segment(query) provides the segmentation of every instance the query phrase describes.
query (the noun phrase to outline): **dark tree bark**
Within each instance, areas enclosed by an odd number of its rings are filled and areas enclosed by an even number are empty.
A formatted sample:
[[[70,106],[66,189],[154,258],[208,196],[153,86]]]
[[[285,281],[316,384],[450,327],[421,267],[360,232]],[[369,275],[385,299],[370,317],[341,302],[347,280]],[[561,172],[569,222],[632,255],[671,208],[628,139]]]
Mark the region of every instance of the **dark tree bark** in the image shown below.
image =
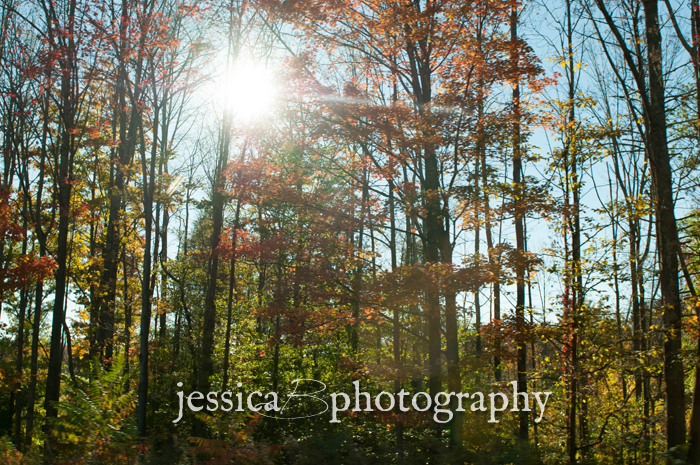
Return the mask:
[[[137,424],[139,437],[143,439],[147,434],[147,415],[149,371],[149,343],[150,325],[152,313],[152,298],[154,286],[154,279],[152,267],[153,218],[156,170],[158,149],[158,130],[160,122],[160,106],[155,81],[155,70],[150,78],[153,85],[153,106],[154,110],[151,149],[149,164],[147,164],[145,129],[141,125],[140,132],[143,206],[145,225],[145,238],[142,274],[140,337],[138,397],[137,408]]]
[[[477,104],[477,114],[479,129],[477,129],[477,143],[474,178],[474,197],[476,205],[475,212],[474,245],[474,250],[475,256],[480,257],[480,233],[481,229],[480,218],[480,199],[481,195],[480,188],[480,160],[481,162],[480,151],[482,150],[481,143],[483,135],[479,130],[481,127],[481,122],[483,115],[483,104],[480,98]],[[482,354],[481,325],[481,308],[480,295],[481,289],[477,288],[474,293],[475,330],[476,334],[475,347],[475,352],[478,358]]]
[[[228,163],[230,144],[230,117],[225,115],[221,130],[219,150],[219,158],[215,172],[215,181],[212,187],[212,230],[209,247],[211,255],[208,265],[208,274],[203,321],[202,346],[201,365],[202,371],[200,375],[199,384],[201,392],[208,392],[211,385],[210,378],[214,372],[213,352],[214,344],[214,335],[216,323],[216,296],[218,276],[219,260],[218,248],[223,225],[223,215],[225,203],[225,196],[223,191],[225,187],[224,171]]]
[[[660,270],[659,280],[664,304],[663,320],[667,335],[664,344],[664,377],[666,382],[667,416],[667,444],[669,449],[684,444],[686,431],[685,419],[684,371],[681,356],[681,327],[682,311],[678,278],[678,258],[680,247],[674,209],[673,181],[668,150],[662,60],[661,36],[658,18],[658,4],[656,0],[642,0],[645,14],[645,26],[649,83],[649,97],[646,123],[648,132],[646,142],[651,169],[655,206],[658,250]]]
[[[223,226],[224,208],[226,203],[225,190],[225,177],[224,172],[228,166],[231,141],[232,114],[230,108],[225,108],[220,128],[218,154],[212,189],[212,230],[209,247],[211,253],[208,265],[208,277],[205,298],[202,337],[201,372],[198,384],[201,392],[209,392],[211,384],[210,378],[214,372],[213,350],[214,346],[214,335],[216,324],[216,296],[218,281],[219,255],[218,248]],[[241,32],[242,22],[235,15],[243,17],[248,2],[243,2],[236,8],[232,0],[229,7],[229,14],[228,25],[229,29],[227,63],[227,71],[231,70],[240,53],[242,36]]]
[[[436,265],[441,263],[441,243],[443,247],[443,255],[447,255],[445,236],[440,193],[440,173],[436,149],[432,143],[428,143],[416,150],[423,167],[421,183],[421,190],[425,207],[425,216],[423,223],[424,261]],[[427,123],[431,117],[428,107],[432,100],[432,74],[431,47],[427,46],[430,37],[423,34],[416,36],[410,25],[405,25],[406,52],[410,67],[410,87],[413,93],[414,104],[421,118]],[[434,396],[441,391],[441,321],[440,294],[438,289],[426,291],[426,314],[428,338],[428,384],[430,394]],[[454,349],[450,343],[450,364],[454,366]],[[430,132],[428,128],[425,137],[430,138]]]
[[[26,288],[21,290],[18,320],[18,330],[16,342],[17,348],[17,355],[15,369],[18,379],[15,385],[17,393],[15,398],[14,425],[14,444],[20,452],[23,444],[22,431],[22,390],[21,375],[23,371],[24,339],[25,332],[24,328],[26,311],[28,300],[29,289]],[[22,248],[26,250],[26,243]]]
[[[130,42],[135,38],[127,36],[131,12],[129,2],[122,2],[122,10],[120,15],[119,38],[117,42],[117,70],[116,89],[119,136],[118,159],[115,164],[114,182],[110,186],[110,202],[104,250],[104,264],[100,282],[100,290],[97,301],[92,304],[99,309],[98,327],[96,337],[96,348],[102,360],[111,360],[113,355],[114,317],[121,238],[124,231],[119,231],[128,170],[132,163],[135,154],[138,132],[142,124],[142,86],[144,53],[147,27],[141,29],[136,48],[135,72],[133,81],[130,85],[127,64],[132,53]],[[127,85],[131,90],[129,94],[129,108],[127,108]],[[149,9],[148,2],[144,1],[144,8]]]
[[[565,35],[567,43],[565,52],[567,57],[566,72],[567,86],[567,106],[566,125],[564,129],[564,147],[562,159],[566,178],[564,182],[566,191],[565,206],[566,227],[571,237],[571,251],[566,278],[567,300],[565,312],[568,329],[568,359],[569,367],[567,391],[569,395],[567,437],[567,449],[569,464],[577,463],[577,438],[578,431],[577,426],[580,389],[579,371],[578,334],[581,321],[580,311],[583,303],[583,288],[581,268],[581,241],[579,200],[578,153],[576,138],[576,110],[575,94],[576,84],[573,42],[573,34],[572,1],[566,0],[566,28]]]
[[[62,52],[58,61],[60,78],[60,147],[54,162],[58,210],[58,233],[55,249],[55,260],[57,264],[55,275],[55,289],[48,371],[46,381],[45,407],[46,415],[45,433],[50,430],[52,421],[57,415],[56,405],[60,396],[61,367],[64,354],[62,340],[65,321],[65,307],[68,271],[68,242],[72,213],[71,197],[73,182],[73,167],[76,148],[75,140],[78,97],[77,49],[75,40],[76,28],[76,0],[68,0],[65,6],[66,18],[59,17],[52,3],[41,2],[48,27],[49,44],[54,50]],[[53,454],[51,442],[47,435],[45,444],[49,457]],[[57,30],[59,25],[63,26],[62,31]]]
[[[484,191],[483,195],[484,207],[484,221],[489,261],[489,265],[492,269],[496,270],[500,268],[500,252],[495,248],[493,238],[491,222],[492,216],[488,192]],[[498,278],[492,283],[493,315],[493,322],[499,329],[501,320],[500,289],[500,281]],[[495,339],[495,353],[493,361],[494,375],[495,382],[501,381],[502,374],[502,370],[500,366],[500,351],[501,343],[499,334],[497,333]],[[486,186],[488,181],[486,165],[486,150],[482,150],[480,155],[481,159],[481,174],[482,186]]]
[[[38,367],[38,356],[43,297],[43,280],[36,282],[35,291],[35,308],[33,317],[30,370],[30,376],[28,392],[26,423],[25,446],[31,445],[34,426],[34,420]],[[42,219],[44,186],[46,170],[47,150],[47,142],[49,131],[49,99],[45,98],[42,107],[42,116],[43,120],[42,129],[39,172],[33,218],[35,233],[39,249],[39,258],[47,256],[46,243],[46,233],[44,229]],[[55,208],[51,211],[55,215]]]
[[[604,0],[596,0],[597,5],[621,50],[626,63],[632,74],[642,101],[645,133],[645,146],[651,172],[659,266],[659,281],[663,303],[663,322],[666,333],[664,345],[664,380],[666,384],[666,424],[667,448],[671,450],[683,445],[686,440],[684,380],[683,363],[681,357],[681,326],[682,312],[678,274],[680,246],[674,208],[674,194],[672,173],[668,148],[662,54],[662,39],[659,27],[658,0],[642,0],[645,22],[645,37],[647,48],[647,66],[648,86],[644,78],[645,74],[637,65],[618,28],[607,9]]]
[[[517,345],[517,370],[518,392],[527,392],[527,343],[522,339],[525,331],[525,274],[524,219],[522,201],[515,200],[514,211],[517,256],[515,265],[516,285],[516,295],[515,320],[518,340]],[[520,101],[518,35],[517,31],[518,21],[518,13],[517,8],[513,8],[511,14],[511,60],[514,68],[513,99],[513,183],[518,194],[524,192],[524,182],[521,178],[522,170],[521,135],[521,105]],[[518,395],[519,421],[518,436],[520,440],[528,441],[528,411],[524,410],[523,399]],[[522,194],[517,197],[522,198]]]
[[[675,31],[678,38],[688,53],[693,67],[695,86],[696,86],[695,97],[696,116],[700,119],[700,2],[696,0],[690,0],[691,13],[690,17],[691,35],[690,44],[686,39],[679,28],[677,19],[669,0],[664,0],[666,6]],[[700,464],[700,366],[695,366],[694,387],[692,402],[692,407],[689,426],[688,462],[694,465]],[[700,336],[697,342],[697,350],[700,355]],[[700,126],[697,126],[697,135],[700,140]],[[687,283],[692,290],[692,282]],[[648,410],[645,399],[645,412]],[[680,261],[684,260],[679,256]],[[679,245],[679,255],[681,250]],[[693,298],[698,297],[693,294]]]
[[[392,324],[392,347],[394,366],[396,373],[394,381],[394,391],[397,395],[402,389],[401,337],[400,310],[398,306],[393,307]],[[398,267],[397,256],[396,218],[394,188],[395,188],[392,177],[388,180],[389,198],[390,236],[390,240],[391,268],[393,272]],[[404,461],[403,430],[403,422],[397,417],[396,424],[396,448],[397,464],[403,465]],[[399,415],[401,413],[397,404],[395,412]]]
[[[232,315],[234,302],[238,300],[238,295],[236,277],[236,267],[238,230],[240,227],[240,210],[241,204],[239,199],[236,204],[236,212],[233,227],[234,229],[232,241],[232,253],[230,265],[229,288],[227,302],[227,317],[225,341],[224,354],[223,372],[222,391],[226,391],[228,386],[229,374],[230,342],[231,337]]]

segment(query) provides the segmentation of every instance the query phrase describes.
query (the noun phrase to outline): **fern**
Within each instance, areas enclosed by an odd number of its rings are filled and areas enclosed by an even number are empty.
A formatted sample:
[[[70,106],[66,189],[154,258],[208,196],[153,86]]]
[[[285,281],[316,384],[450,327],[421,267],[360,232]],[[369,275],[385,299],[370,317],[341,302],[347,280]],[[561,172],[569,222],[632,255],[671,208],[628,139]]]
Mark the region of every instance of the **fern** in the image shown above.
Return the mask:
[[[109,371],[105,371],[99,363],[93,363],[93,379],[89,380],[78,378],[73,382],[66,380],[67,392],[62,401],[58,403],[59,416],[55,424],[54,432],[59,443],[56,452],[73,463],[105,463],[118,464],[134,463],[136,454],[136,428],[133,416],[135,405],[134,392],[124,392],[122,378],[124,362],[123,356],[118,356]]]

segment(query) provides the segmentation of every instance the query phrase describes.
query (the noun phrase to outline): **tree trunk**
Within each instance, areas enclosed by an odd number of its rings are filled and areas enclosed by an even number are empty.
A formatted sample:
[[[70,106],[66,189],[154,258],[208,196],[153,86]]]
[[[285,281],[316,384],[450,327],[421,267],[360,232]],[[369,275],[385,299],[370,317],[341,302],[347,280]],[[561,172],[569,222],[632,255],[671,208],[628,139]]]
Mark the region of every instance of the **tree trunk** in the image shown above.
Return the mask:
[[[228,385],[229,375],[230,341],[231,336],[232,314],[234,301],[237,300],[236,277],[236,255],[237,241],[240,217],[240,209],[241,203],[238,199],[236,206],[236,212],[234,222],[234,229],[232,243],[232,255],[230,263],[229,290],[227,302],[227,319],[224,353],[222,391],[226,391]]]
[[[33,315],[30,371],[30,377],[28,389],[25,442],[25,446],[31,445],[34,425],[34,415],[38,369],[38,355],[43,296],[43,280],[36,282],[35,291],[35,310]],[[41,218],[43,207],[42,200],[44,187],[47,153],[47,142],[49,130],[49,99],[45,98],[43,105],[43,121],[41,145],[41,156],[35,204],[34,221],[35,233],[39,247],[39,258],[46,257],[46,235],[43,229]]]
[[[74,38],[76,0],[69,0],[68,22],[65,26],[66,30],[64,55],[60,62],[61,72],[60,84],[61,117],[60,147],[55,165],[57,173],[56,180],[58,190],[57,199],[59,215],[55,260],[58,266],[55,275],[55,289],[48,369],[46,381],[45,408],[46,416],[45,433],[50,430],[52,421],[57,417],[57,404],[60,396],[60,384],[63,355],[62,337],[65,320],[65,304],[68,270],[68,246],[69,230],[72,218],[71,199],[73,180],[73,159],[75,152],[74,136],[75,122],[75,111],[77,103],[74,86],[77,69],[77,51]],[[49,456],[53,455],[50,438],[47,434],[45,445]],[[47,23],[60,24],[47,9]],[[50,34],[55,33],[53,25],[50,29]]]
[[[666,385],[667,443],[668,451],[684,445],[686,438],[684,380],[683,363],[681,357],[681,329],[682,311],[678,278],[678,258],[680,247],[674,209],[673,180],[668,149],[662,52],[658,13],[658,0],[642,0],[645,22],[645,34],[647,50],[648,91],[645,84],[643,74],[634,61],[631,53],[607,9],[603,0],[595,0],[623,53],[624,58],[633,76],[642,101],[644,111],[645,141],[646,153],[649,161],[652,181],[659,268],[659,281],[663,303],[663,322],[666,333],[664,344],[664,380]]]
[[[654,196],[654,206],[656,217],[657,242],[660,272],[659,281],[664,305],[663,319],[666,336],[664,344],[664,379],[666,383],[667,425],[667,446],[669,450],[684,444],[686,435],[685,414],[684,373],[681,355],[681,328],[682,310],[678,277],[678,257],[680,247],[674,209],[673,181],[668,150],[662,60],[661,35],[659,27],[657,0],[642,0],[644,11],[647,52],[649,91],[646,125],[647,130],[646,145],[651,168]]]
[[[211,384],[210,378],[214,372],[213,350],[214,346],[214,335],[216,323],[216,296],[218,276],[219,260],[218,248],[223,225],[223,216],[225,204],[225,198],[224,194],[225,184],[224,171],[228,164],[231,137],[230,132],[231,124],[230,115],[227,110],[222,121],[219,149],[219,157],[214,176],[214,183],[212,187],[212,230],[209,247],[211,255],[208,266],[208,278],[205,299],[202,340],[201,371],[199,382],[199,391],[209,393]]]
[[[97,332],[97,348],[102,360],[110,361],[113,355],[114,317],[121,237],[118,226],[121,221],[121,215],[127,172],[134,158],[138,133],[142,123],[141,109],[143,64],[143,51],[145,44],[145,34],[141,34],[139,40],[134,81],[132,85],[134,90],[130,100],[130,111],[127,115],[126,90],[126,83],[128,79],[126,50],[128,41],[127,32],[130,15],[129,2],[122,2],[122,9],[118,55],[117,98],[120,140],[118,148],[119,159],[116,168],[114,184],[110,186],[110,204],[104,252],[104,266],[100,281],[100,300],[94,305],[99,305],[99,324]]]
[[[521,201],[516,200],[514,207],[514,215],[517,257],[515,266],[516,284],[516,294],[515,319],[517,334],[517,369],[518,391],[527,392],[527,345],[523,337],[525,330],[524,310],[525,306],[525,266],[523,214],[523,206]],[[513,8],[511,14],[511,40],[512,44],[511,59],[516,74],[513,88],[513,183],[517,192],[523,193],[524,185],[522,178],[521,129],[520,87],[518,81],[519,54],[517,48],[517,35],[518,15],[517,8]],[[528,441],[528,412],[524,408],[522,396],[518,396],[519,420],[519,427],[518,436],[520,440]]]
[[[696,365],[695,370],[694,387],[690,420],[688,459],[689,463],[696,465],[700,464],[700,366]],[[700,3],[696,0],[691,0],[691,29],[692,39],[691,60],[693,65],[696,88],[696,116],[700,121]],[[700,335],[697,341],[697,353],[700,354]],[[700,139],[700,126],[698,126],[698,136]]]
[[[24,327],[25,323],[25,317],[28,300],[28,288],[21,289],[18,320],[18,330],[16,342],[17,346],[17,355],[15,368],[17,379],[15,386],[17,394],[15,398],[15,405],[14,443],[16,448],[21,452],[23,443],[22,432],[22,384],[21,380],[23,371],[24,337],[25,331]],[[26,234],[23,243],[23,256],[26,252]]]
[[[153,200],[155,189],[155,174],[157,147],[157,130],[159,123],[159,108],[157,97],[154,92],[153,136],[150,167],[147,167],[145,138],[143,125],[140,130],[141,138],[141,155],[143,194],[143,204],[145,224],[145,241],[142,274],[141,303],[142,308],[140,326],[139,380],[138,391],[137,420],[138,434],[141,439],[145,438],[147,434],[147,411],[148,397],[149,339],[151,312],[152,283],[152,252]]]

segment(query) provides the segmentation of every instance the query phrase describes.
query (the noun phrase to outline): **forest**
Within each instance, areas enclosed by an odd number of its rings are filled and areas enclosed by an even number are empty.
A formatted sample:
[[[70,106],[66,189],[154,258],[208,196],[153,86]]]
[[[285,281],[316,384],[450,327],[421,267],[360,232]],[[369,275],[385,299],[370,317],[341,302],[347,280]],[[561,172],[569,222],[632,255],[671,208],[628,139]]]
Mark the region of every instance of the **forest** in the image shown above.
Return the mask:
[[[0,464],[700,464],[700,209],[700,0],[306,0],[0,0]]]

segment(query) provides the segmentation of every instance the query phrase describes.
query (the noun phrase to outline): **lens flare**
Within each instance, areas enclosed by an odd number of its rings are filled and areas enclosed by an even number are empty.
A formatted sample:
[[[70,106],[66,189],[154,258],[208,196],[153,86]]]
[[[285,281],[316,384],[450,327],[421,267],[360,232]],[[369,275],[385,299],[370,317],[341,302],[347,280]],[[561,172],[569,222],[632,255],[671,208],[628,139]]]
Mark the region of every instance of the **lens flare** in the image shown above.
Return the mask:
[[[277,91],[276,83],[269,69],[259,64],[249,60],[241,60],[236,65],[231,76],[226,84],[224,90],[227,108],[232,112],[233,117],[242,122],[247,122],[262,117],[270,112],[276,97]]]

